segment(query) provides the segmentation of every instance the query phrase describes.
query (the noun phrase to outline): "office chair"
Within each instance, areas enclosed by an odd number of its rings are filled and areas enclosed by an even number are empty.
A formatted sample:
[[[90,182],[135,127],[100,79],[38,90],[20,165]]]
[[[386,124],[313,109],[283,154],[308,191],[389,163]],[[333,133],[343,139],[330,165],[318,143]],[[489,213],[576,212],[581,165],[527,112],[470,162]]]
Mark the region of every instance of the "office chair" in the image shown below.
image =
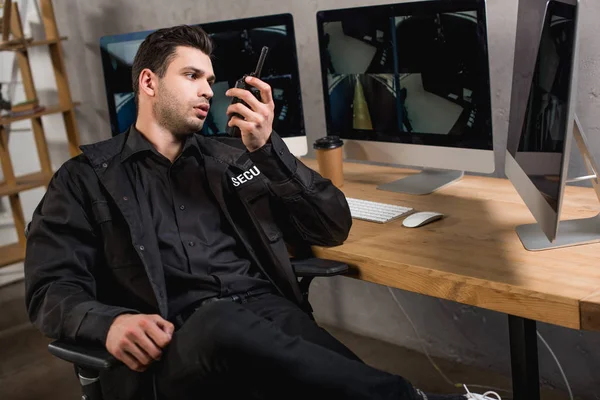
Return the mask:
[[[59,358],[73,364],[82,389],[82,400],[103,400],[100,382],[100,372],[109,370],[123,364],[113,357],[105,348],[101,347],[57,340],[48,345],[49,352]],[[304,303],[308,309],[307,311],[312,315],[308,298],[310,284],[315,277],[328,277],[345,274],[349,271],[348,265],[340,262],[315,258],[305,258],[303,259],[292,259],[292,264],[302,292]],[[151,395],[150,400],[158,400]]]

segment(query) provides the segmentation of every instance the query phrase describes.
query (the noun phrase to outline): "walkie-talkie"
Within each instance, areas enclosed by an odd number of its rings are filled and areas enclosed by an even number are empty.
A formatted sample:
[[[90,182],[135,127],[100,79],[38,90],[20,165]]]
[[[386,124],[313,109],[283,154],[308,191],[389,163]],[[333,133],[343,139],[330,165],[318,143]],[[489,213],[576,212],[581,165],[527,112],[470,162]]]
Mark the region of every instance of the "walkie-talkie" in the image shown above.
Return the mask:
[[[259,101],[261,100],[260,91],[259,89],[246,83],[246,78],[249,76],[260,78],[262,70],[269,48],[266,46],[264,46],[261,51],[261,52],[255,71],[249,74],[245,75],[240,79],[236,81],[235,88],[239,88],[247,90],[251,92]],[[230,127],[228,125],[227,130],[227,135],[234,137],[241,137],[241,133],[238,127],[234,126]],[[232,100],[231,104],[241,103],[246,106],[249,107],[247,103],[240,99],[236,97]],[[231,116],[236,116],[241,119],[245,119],[240,114],[235,113]]]

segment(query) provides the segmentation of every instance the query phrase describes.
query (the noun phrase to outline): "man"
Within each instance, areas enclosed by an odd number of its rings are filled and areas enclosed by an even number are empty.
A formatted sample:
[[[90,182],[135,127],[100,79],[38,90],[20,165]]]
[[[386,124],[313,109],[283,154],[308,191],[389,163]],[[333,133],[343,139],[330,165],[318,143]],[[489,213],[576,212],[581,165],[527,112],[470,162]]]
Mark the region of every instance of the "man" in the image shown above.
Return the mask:
[[[142,381],[167,399],[224,398],[252,393],[258,398],[303,399],[324,395],[330,398],[421,400],[427,398],[402,378],[371,368],[313,322],[306,310],[288,258],[286,243],[297,246],[342,244],[352,224],[345,196],[329,182],[295,159],[272,128],[274,106],[270,86],[255,77],[246,81],[260,90],[262,102],[242,89],[230,89],[226,95],[243,99],[249,107],[239,103],[228,107],[227,114],[239,114],[228,123],[241,129],[242,138],[210,139],[198,135],[209,112],[214,76],[210,57],[212,44],[206,33],[197,27],[179,26],[154,32],[142,43],[134,60],[132,74],[138,110],[137,121],[128,132],[103,142],[82,147],[83,154],[65,163],[56,173],[33,217],[28,240],[26,263],[26,299],[31,321],[49,337],[101,344],[127,367],[102,377],[103,391],[109,398],[134,399]]]

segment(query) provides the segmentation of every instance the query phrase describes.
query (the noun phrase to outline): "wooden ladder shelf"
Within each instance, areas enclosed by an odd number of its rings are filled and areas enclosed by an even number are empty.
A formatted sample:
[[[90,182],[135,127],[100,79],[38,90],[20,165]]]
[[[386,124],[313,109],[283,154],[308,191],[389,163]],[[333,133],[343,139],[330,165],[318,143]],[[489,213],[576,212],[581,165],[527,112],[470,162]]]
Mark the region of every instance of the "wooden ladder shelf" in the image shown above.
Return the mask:
[[[5,19],[10,17],[10,32],[13,38],[9,40],[3,35],[4,40],[0,44],[0,52],[10,51],[15,52],[16,59],[21,75],[27,102],[37,100],[37,94],[33,79],[29,57],[28,48],[35,46],[48,46],[57,86],[58,96],[58,105],[45,105],[42,110],[24,115],[0,117],[0,159],[4,180],[0,182],[0,197],[8,196],[10,203],[14,224],[18,237],[18,242],[0,247],[0,267],[16,263],[24,260],[26,243],[25,234],[25,219],[21,203],[20,192],[43,186],[47,186],[53,174],[49,152],[41,117],[53,113],[61,113],[64,121],[69,149],[71,156],[79,154],[79,135],[75,115],[75,105],[72,100],[65,65],[61,41],[67,39],[59,36],[52,0],[39,0],[42,20],[46,36],[45,40],[34,41],[24,37],[18,5],[10,1],[6,0],[4,6],[4,13],[8,13]],[[13,122],[30,119],[41,168],[41,171],[21,176],[15,176],[8,145],[10,131],[6,128]],[[3,26],[3,31],[6,32],[7,27]]]

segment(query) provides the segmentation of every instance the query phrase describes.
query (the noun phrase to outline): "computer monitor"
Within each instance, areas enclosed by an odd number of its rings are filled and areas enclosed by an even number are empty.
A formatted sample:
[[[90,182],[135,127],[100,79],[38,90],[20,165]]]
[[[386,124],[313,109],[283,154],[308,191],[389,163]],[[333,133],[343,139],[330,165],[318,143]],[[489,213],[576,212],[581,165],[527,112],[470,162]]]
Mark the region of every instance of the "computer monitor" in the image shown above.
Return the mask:
[[[227,116],[225,112],[232,99],[225,96],[225,92],[235,85],[235,81],[244,75],[254,71],[263,46],[268,46],[270,50],[262,71],[262,79],[272,87],[275,109],[273,128],[284,140],[292,153],[298,156],[305,155],[307,151],[306,133],[303,114],[293,19],[292,14],[281,14],[268,16],[200,24],[203,29],[211,36],[215,44],[213,56],[213,66],[217,80],[213,86],[214,96],[211,102],[211,110],[201,132],[206,135],[226,135]],[[113,135],[119,134],[129,128],[136,120],[136,108],[132,86],[131,67],[139,45],[153,30],[106,36],[100,38],[100,45],[111,127]]]
[[[576,137],[581,152],[593,172],[596,168],[593,159],[587,150],[585,137],[575,116],[576,92],[576,80],[578,65],[578,0],[530,0],[519,2],[510,118],[506,157],[506,173],[538,223],[517,227],[517,231],[525,247],[531,250],[537,250],[595,241],[599,238],[600,222],[596,219],[565,221],[559,225],[561,207],[568,176],[568,169],[572,138]]]
[[[492,173],[494,169],[489,65],[485,0],[430,0],[389,5],[318,11],[317,18],[323,89],[326,114],[327,134],[345,138],[344,152],[347,159],[425,167],[425,171],[380,187],[380,189],[424,195],[461,177],[464,171]]]

